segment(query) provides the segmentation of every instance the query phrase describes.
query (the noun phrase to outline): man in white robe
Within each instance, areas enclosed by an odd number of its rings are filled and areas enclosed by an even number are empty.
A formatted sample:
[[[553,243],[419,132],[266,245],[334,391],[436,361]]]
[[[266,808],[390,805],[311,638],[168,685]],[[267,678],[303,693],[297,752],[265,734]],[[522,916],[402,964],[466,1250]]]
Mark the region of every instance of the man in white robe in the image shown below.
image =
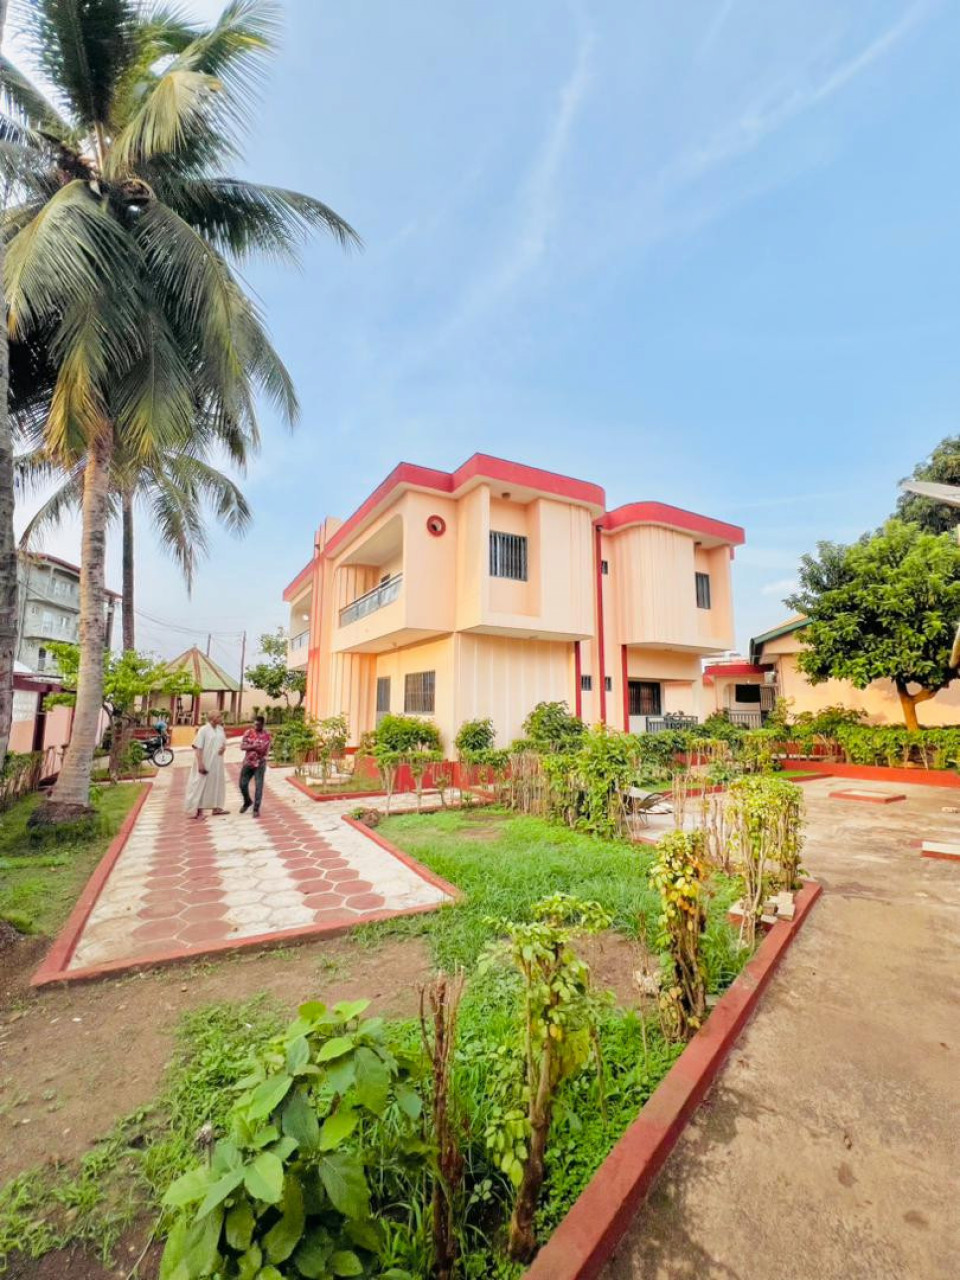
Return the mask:
[[[192,744],[193,760],[186,790],[185,813],[197,819],[202,818],[204,809],[211,809],[214,815],[225,814],[225,778],[224,755],[226,748],[226,738],[222,723],[222,712],[212,711],[207,714],[207,723],[200,728]]]

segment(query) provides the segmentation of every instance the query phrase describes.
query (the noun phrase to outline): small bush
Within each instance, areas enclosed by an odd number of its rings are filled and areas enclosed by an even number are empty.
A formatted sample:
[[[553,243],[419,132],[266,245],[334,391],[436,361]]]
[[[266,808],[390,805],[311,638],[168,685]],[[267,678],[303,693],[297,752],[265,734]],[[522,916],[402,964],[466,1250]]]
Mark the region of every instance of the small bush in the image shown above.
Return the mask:
[[[532,749],[542,752],[562,752],[576,749],[586,729],[584,722],[578,717],[570,713],[566,701],[539,702],[524,721],[523,732]]]
[[[485,718],[463,722],[455,738],[455,746],[461,760],[472,762],[478,754],[492,749],[495,742],[495,732],[491,718]]]

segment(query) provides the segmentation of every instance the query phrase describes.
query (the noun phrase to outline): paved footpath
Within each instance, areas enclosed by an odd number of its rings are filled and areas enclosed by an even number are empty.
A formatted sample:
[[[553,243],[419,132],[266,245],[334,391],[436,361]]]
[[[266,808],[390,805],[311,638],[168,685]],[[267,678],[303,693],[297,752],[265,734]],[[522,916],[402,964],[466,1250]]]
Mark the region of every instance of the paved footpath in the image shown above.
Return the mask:
[[[883,807],[828,798],[835,780],[803,784],[810,818],[805,865],[824,885],[823,896],[789,952],[706,1103],[686,1131],[617,1254],[603,1274],[603,1280],[943,1280],[960,1278],[960,864],[922,859],[915,842],[922,838],[960,839],[958,791],[907,786],[908,800]]]
[[[316,803],[288,784],[282,771],[269,770],[261,818],[239,814],[238,763],[227,763],[229,815],[195,821],[183,813],[189,759],[181,753],[173,766],[159,773],[126,844],[92,910],[68,965],[69,971],[157,956],[170,957],[195,949],[316,926],[356,923],[385,912],[429,907],[450,900],[442,890],[342,820],[342,815],[356,807],[357,801]],[[395,809],[406,807],[406,797],[399,797]]]

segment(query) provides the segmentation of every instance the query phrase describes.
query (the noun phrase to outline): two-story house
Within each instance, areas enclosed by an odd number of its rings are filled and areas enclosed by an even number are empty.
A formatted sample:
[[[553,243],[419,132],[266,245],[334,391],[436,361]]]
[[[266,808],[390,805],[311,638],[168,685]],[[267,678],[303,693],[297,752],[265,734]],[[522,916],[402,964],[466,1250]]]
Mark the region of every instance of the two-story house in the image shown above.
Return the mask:
[[[401,463],[345,522],[328,517],[316,535],[313,557],[283,593],[290,608],[289,663],[308,667],[306,710],[315,717],[346,713],[353,743],[387,712],[427,715],[438,724],[448,751],[461,722],[491,716],[502,746],[519,734],[526,715],[539,700],[563,700],[586,720],[642,732],[667,713],[703,714],[702,660],[732,647],[731,560],[745,533],[737,526],[656,502],[638,502],[607,511],[602,487],[540,469],[478,454],[452,473]]]
[[[49,641],[76,643],[78,639],[80,570],[77,566],[53,556],[35,552],[20,552],[18,564],[18,627],[16,659],[31,670],[42,673],[56,672],[56,664],[49,648]],[[115,608],[120,594],[106,591],[106,625],[107,647],[111,645]]]

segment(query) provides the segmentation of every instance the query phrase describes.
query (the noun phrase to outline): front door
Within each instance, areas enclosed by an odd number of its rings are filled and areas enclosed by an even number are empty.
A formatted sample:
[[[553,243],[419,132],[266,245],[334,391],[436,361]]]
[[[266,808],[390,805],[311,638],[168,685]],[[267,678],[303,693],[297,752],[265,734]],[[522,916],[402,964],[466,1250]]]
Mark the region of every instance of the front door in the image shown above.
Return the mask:
[[[646,731],[646,717],[662,715],[661,686],[659,682],[635,680],[628,680],[629,711],[629,731],[635,733]]]

